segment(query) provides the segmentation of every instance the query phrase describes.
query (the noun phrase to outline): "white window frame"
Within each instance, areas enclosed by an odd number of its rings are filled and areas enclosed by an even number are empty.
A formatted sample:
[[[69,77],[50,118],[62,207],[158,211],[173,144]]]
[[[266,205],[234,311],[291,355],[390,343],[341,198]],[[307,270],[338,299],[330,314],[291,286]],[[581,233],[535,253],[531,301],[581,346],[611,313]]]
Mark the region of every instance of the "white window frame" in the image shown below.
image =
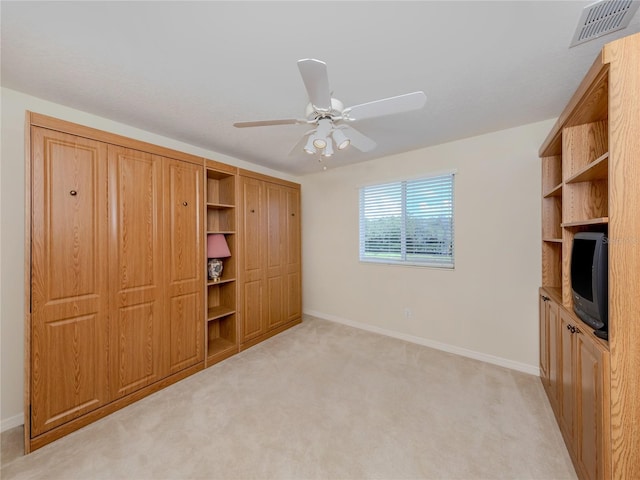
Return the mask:
[[[361,262],[443,268],[452,270],[455,265],[454,233],[455,221],[454,203],[455,195],[455,172],[445,172],[415,179],[402,180],[380,184],[364,186],[359,189],[359,258]],[[445,220],[445,228],[436,239],[448,253],[408,253],[407,224],[411,218],[419,218],[436,222],[444,218],[450,218],[448,225]],[[379,251],[375,253],[365,251],[366,226],[367,211],[369,216],[379,212],[381,217],[396,218],[400,225],[389,232],[397,238],[399,229],[399,241],[387,243],[383,240],[379,247],[392,246],[393,252]],[[408,208],[415,211],[420,205],[427,205],[426,211],[418,215],[411,216],[407,214]],[[413,195],[422,195],[435,190],[433,204],[425,197],[417,197]],[[411,200],[407,199],[407,190],[414,191]],[[423,198],[422,202],[416,199]],[[450,190],[450,196],[446,193]],[[414,249],[420,248],[414,245]]]

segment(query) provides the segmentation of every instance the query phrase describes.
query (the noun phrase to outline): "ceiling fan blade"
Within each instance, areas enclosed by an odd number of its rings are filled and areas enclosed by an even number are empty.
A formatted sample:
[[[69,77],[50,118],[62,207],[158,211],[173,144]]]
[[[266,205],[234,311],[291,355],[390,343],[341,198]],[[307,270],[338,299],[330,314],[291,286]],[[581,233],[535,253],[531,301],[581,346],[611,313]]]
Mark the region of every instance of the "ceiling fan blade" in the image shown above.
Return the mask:
[[[421,91],[411,93],[370,102],[347,108],[343,111],[343,118],[352,121],[404,112],[422,108],[426,102],[426,95]]]
[[[342,125],[335,127],[342,130],[350,141],[350,144],[357,149],[363,152],[368,152],[376,148],[377,145],[376,142],[371,139],[352,127],[348,125]]]
[[[279,120],[254,121],[248,122],[239,122],[233,123],[234,127],[240,128],[253,127],[265,126],[282,125],[296,124],[307,123],[307,120],[291,119],[283,119]]]
[[[331,111],[331,95],[328,78],[326,63],[315,59],[300,59],[297,63],[311,103],[318,111]]]

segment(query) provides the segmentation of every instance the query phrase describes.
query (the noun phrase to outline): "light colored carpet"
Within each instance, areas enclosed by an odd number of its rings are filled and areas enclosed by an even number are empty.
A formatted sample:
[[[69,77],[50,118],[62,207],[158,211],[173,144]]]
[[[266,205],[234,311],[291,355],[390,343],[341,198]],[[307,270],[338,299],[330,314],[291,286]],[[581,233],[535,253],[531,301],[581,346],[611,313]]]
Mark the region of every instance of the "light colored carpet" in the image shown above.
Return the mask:
[[[26,456],[16,454],[22,427],[3,433],[2,479],[348,479],[572,479],[576,476],[538,378],[517,372],[307,316],[302,324]]]

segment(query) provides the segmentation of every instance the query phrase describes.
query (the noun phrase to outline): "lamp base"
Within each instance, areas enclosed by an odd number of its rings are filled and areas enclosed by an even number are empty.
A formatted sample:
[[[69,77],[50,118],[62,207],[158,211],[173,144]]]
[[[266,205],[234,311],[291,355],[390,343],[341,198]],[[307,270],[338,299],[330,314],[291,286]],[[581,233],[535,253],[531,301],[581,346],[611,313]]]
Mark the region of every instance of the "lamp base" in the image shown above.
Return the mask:
[[[223,268],[223,260],[210,258],[207,264],[208,279],[215,282],[219,282],[221,279]]]

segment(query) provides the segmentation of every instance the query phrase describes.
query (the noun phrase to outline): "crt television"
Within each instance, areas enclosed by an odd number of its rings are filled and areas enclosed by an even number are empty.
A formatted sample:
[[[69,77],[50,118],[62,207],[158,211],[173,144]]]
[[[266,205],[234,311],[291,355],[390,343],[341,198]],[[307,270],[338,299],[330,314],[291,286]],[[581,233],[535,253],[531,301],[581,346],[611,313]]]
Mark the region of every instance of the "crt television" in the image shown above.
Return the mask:
[[[572,292],[575,313],[583,321],[596,330],[596,335],[606,338],[608,329],[608,241],[605,233],[589,232],[580,232],[575,234],[572,248],[570,265]]]

